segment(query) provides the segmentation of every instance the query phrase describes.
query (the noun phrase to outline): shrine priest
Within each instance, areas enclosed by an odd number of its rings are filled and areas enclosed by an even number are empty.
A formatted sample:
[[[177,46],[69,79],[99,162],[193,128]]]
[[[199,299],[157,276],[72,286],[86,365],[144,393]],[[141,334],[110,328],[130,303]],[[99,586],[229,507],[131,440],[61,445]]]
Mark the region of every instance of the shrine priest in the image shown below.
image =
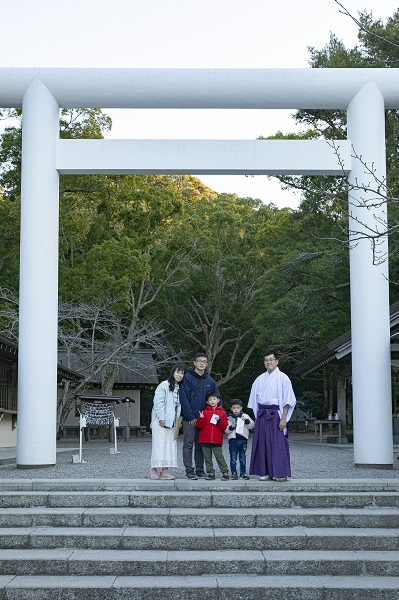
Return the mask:
[[[291,417],[296,401],[291,382],[288,376],[279,370],[278,366],[279,362],[277,354],[274,350],[267,350],[264,354],[264,364],[266,372],[256,378],[252,386],[248,406],[253,410],[256,420],[253,438],[249,474],[258,476],[260,480],[264,481],[268,480],[285,481],[291,476],[290,457],[288,439],[288,422]]]

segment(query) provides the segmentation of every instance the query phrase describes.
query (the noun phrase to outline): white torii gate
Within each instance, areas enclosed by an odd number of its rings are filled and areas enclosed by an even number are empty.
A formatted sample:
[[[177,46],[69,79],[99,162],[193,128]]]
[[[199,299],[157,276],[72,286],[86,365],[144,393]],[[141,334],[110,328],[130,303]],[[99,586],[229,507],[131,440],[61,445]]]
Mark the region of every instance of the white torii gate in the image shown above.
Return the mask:
[[[368,188],[375,185],[375,179],[386,181],[384,109],[399,109],[399,69],[52,69],[0,68],[0,107],[23,107],[19,351],[17,464],[19,468],[53,466],[56,461],[57,319],[58,274],[58,181],[60,173],[276,174],[340,175],[344,170],[354,187],[349,196],[350,230],[385,232],[386,202],[376,205],[375,196]],[[348,139],[339,141],[339,158],[327,141],[224,141],[168,140],[164,141],[100,140],[59,140],[59,107],[143,108],[346,109],[348,117]],[[392,467],[393,461],[391,406],[390,342],[388,263],[374,264],[370,241],[361,238],[350,250],[353,404],[354,410],[354,463],[359,466]],[[388,253],[387,239],[382,239],[381,254]]]

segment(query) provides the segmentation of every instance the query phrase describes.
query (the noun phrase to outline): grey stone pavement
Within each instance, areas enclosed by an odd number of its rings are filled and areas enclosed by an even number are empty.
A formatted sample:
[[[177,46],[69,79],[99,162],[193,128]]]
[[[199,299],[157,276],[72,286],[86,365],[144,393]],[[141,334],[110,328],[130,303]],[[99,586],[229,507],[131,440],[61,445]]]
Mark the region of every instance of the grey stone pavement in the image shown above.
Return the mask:
[[[80,451],[77,442],[62,442],[57,447],[57,463],[54,467],[31,469],[17,469],[15,462],[16,448],[0,449],[0,479],[97,479],[141,479],[149,477],[151,446],[151,436],[140,438],[133,438],[128,442],[118,442],[118,454],[111,454],[109,450],[115,446],[107,441],[91,441],[83,444],[83,459],[86,463],[72,463],[72,456]],[[290,433],[290,442],[292,479],[399,479],[399,446],[394,446],[394,464],[392,469],[366,468],[355,467],[353,461],[353,444],[322,444],[315,442],[313,433]],[[186,478],[182,460],[182,436],[178,440],[178,467],[170,471],[179,479]],[[226,439],[223,448],[224,455],[229,465],[228,444]],[[247,467],[249,462],[251,443],[250,438],[247,454]]]

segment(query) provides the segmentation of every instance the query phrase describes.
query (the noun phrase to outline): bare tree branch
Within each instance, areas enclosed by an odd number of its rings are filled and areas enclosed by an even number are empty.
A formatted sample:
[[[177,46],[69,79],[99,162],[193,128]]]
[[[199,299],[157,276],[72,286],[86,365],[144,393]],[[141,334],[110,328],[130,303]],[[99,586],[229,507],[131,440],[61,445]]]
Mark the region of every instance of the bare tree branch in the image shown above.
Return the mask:
[[[335,0],[336,4],[343,9],[339,11],[343,15],[350,17],[359,28],[362,31],[373,37],[382,41],[385,43],[390,45],[399,50],[399,45],[384,37],[377,34],[364,26],[359,19],[358,19],[351,14],[346,7],[337,0]],[[388,64],[395,63],[399,62],[399,60],[383,60],[384,63]]]

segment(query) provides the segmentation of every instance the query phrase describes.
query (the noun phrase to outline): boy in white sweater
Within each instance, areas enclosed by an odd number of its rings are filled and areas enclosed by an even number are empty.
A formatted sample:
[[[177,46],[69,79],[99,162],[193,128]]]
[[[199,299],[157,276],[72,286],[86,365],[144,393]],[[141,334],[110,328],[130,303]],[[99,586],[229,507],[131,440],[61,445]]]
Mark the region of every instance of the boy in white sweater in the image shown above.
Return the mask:
[[[232,474],[232,480],[238,480],[237,467],[237,456],[239,459],[240,473],[240,477],[248,481],[249,477],[246,473],[246,457],[247,443],[249,435],[249,430],[253,429],[255,425],[254,421],[246,414],[242,412],[242,402],[238,399],[234,399],[230,405],[231,412],[228,415],[229,424],[225,432],[228,436],[230,459],[230,467]]]

